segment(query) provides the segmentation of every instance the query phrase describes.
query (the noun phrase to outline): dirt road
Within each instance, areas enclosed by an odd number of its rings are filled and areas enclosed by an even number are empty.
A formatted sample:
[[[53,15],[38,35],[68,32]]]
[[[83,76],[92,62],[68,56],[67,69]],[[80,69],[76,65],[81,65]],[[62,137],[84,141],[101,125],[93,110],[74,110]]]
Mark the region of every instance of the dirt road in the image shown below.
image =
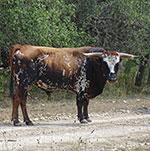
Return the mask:
[[[55,151],[78,151],[134,151],[150,151],[150,99],[129,99],[125,100],[107,100],[99,102],[96,100],[91,102],[90,109],[90,115],[93,123],[85,124],[81,124],[77,121],[76,116],[76,109],[75,102],[63,102],[43,104],[35,104],[37,105],[29,104],[28,106],[31,118],[34,122],[34,126],[29,126],[13,127],[9,121],[10,112],[10,108],[0,109],[1,114],[5,120],[1,118],[0,121],[0,151]]]

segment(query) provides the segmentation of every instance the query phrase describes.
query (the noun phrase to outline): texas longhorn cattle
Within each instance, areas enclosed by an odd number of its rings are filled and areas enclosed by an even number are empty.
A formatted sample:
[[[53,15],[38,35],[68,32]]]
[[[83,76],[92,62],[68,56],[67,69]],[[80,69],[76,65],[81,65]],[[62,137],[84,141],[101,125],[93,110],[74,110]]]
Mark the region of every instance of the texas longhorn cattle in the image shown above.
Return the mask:
[[[52,90],[60,88],[61,89],[70,90],[76,93],[77,107],[78,115],[77,113],[78,118],[81,123],[91,122],[91,121],[88,115],[88,109],[89,99],[93,98],[102,93],[104,86],[107,82],[115,82],[117,79],[117,73],[119,64],[122,58],[135,59],[136,56],[129,54],[112,51],[106,51],[102,48],[96,47],[90,47],[68,48],[59,48],[45,47],[26,45],[15,45],[12,49],[10,53],[10,68],[11,72],[10,89],[11,95],[13,99],[12,121],[15,126],[19,125],[18,114],[18,108],[20,104],[22,110],[24,121],[28,126],[33,124],[29,117],[27,112],[26,105],[27,94],[32,84],[34,84],[47,92],[51,92]],[[13,94],[13,77],[16,82],[16,90],[15,94]]]

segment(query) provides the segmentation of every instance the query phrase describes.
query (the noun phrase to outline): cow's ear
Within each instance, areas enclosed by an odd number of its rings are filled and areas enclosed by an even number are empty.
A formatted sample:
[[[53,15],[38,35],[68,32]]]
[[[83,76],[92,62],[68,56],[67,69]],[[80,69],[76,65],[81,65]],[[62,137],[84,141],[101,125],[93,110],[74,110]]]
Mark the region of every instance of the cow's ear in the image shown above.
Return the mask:
[[[118,53],[118,54],[120,57],[121,58],[134,59],[140,58],[139,57],[131,54],[123,53]]]

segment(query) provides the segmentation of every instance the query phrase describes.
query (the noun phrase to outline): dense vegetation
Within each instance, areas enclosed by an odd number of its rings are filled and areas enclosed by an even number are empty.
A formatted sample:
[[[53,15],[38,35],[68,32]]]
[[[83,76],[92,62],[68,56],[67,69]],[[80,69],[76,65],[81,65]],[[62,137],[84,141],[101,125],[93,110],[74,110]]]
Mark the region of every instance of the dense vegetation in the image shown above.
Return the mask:
[[[141,56],[137,64],[132,61],[125,60],[123,63],[124,67],[124,71],[119,74],[119,81],[116,85],[106,88],[112,95],[117,92],[118,96],[139,92],[148,92],[150,80],[150,65],[149,61],[150,45],[150,1],[146,0],[80,0],[1,0],[0,3],[0,71],[0,99],[7,91],[9,74],[7,69],[8,65],[8,54],[13,44],[25,44],[40,45],[58,47],[73,47],[89,45],[102,47],[108,50],[116,50],[116,51],[132,53]],[[142,77],[136,77],[136,71],[142,68]],[[136,86],[141,86],[140,91],[135,85],[135,84],[136,78],[142,82]]]

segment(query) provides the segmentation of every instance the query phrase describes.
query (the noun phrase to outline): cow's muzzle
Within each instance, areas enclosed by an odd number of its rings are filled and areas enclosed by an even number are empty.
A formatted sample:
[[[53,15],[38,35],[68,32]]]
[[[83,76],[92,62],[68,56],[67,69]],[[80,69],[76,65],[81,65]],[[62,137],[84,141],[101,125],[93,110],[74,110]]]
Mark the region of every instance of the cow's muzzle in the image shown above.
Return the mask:
[[[108,78],[107,83],[115,83],[117,80],[117,75],[114,73],[110,73]]]

